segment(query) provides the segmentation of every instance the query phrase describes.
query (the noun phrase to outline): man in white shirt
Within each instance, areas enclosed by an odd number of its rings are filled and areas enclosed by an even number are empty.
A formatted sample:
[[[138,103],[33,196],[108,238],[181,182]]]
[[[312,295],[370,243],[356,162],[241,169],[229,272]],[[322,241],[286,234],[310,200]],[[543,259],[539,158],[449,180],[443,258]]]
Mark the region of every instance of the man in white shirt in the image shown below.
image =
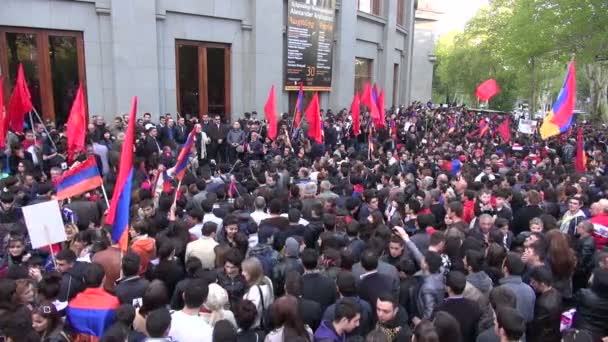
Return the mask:
[[[201,281],[193,280],[184,291],[184,308],[173,313],[171,319],[171,327],[168,335],[175,341],[184,342],[212,341],[213,329],[199,314],[200,309],[208,295],[208,286]]]
[[[255,198],[254,203],[255,210],[253,213],[249,214],[259,227],[260,222],[270,216],[269,214],[265,212],[266,204],[264,197],[260,196],[259,196]]]
[[[194,257],[198,258],[201,262],[203,269],[207,270],[211,270],[215,268],[215,259],[216,257],[214,248],[218,245],[217,241],[215,240],[217,229],[217,225],[212,222],[203,223],[202,235],[200,238],[187,244],[186,249],[185,259],[187,263],[189,258]]]

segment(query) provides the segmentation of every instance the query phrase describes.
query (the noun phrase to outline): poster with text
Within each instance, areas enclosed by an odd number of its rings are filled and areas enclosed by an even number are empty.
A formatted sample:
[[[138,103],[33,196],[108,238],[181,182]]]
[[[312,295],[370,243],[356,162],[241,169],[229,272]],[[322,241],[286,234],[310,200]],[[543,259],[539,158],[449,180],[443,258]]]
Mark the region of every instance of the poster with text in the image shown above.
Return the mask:
[[[287,47],[285,71],[285,90],[298,91],[301,81],[306,91],[331,91],[332,69],[333,31],[335,12],[335,0],[289,0],[288,4],[287,31]]]

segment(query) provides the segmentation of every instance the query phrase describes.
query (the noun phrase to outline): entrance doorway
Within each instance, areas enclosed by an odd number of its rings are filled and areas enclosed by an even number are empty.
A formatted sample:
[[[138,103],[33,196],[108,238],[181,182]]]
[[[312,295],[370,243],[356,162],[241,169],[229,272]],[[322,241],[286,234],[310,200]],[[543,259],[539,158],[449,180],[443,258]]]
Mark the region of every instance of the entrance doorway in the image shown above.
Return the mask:
[[[177,103],[180,115],[188,115],[200,117],[204,114],[219,114],[224,122],[230,122],[230,44],[225,44],[180,40],[176,40],[176,49]]]

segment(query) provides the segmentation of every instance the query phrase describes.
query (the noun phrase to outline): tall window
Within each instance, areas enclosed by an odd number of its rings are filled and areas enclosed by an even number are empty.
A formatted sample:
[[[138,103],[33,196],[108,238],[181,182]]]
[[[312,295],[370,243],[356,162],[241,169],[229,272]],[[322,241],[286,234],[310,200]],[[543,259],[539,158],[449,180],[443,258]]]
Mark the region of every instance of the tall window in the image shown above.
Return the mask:
[[[380,1],[382,0],[357,0],[357,6],[359,11],[379,16],[380,14]]]
[[[404,26],[405,22],[405,12],[406,0],[397,0],[397,14],[396,12],[397,18],[396,17],[397,25],[402,26]]]
[[[395,63],[394,65],[393,76],[393,92],[392,96],[393,98],[392,105],[395,106],[399,105],[398,98],[399,75],[399,64]]]
[[[371,83],[371,76],[372,60],[364,58],[356,58],[355,63],[355,81],[354,92],[361,92],[364,88],[366,83],[369,82]]]
[[[26,79],[32,98],[32,102],[37,111],[46,119],[54,120],[58,126],[66,122],[80,82],[86,86],[85,75],[83,37],[81,32],[5,27],[0,27],[0,70],[5,76],[5,99],[10,95],[16,79],[19,62],[23,64]]]
[[[221,114],[224,120],[230,120],[230,46],[225,44],[199,42],[179,40],[176,42],[177,58],[177,97],[179,112],[184,115],[199,116],[205,114]]]

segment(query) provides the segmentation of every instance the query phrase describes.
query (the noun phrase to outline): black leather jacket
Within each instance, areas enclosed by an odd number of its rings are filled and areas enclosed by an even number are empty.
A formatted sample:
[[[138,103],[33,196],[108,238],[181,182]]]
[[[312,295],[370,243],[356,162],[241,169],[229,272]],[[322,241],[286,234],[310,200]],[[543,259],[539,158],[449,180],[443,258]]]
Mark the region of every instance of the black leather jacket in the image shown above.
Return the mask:
[[[577,311],[574,317],[573,327],[579,329],[584,329],[589,331],[593,334],[594,338],[599,340],[603,337],[608,335],[608,312],[608,294],[603,293],[601,295],[588,288],[584,288],[579,291],[575,297],[577,304]]]
[[[537,341],[541,342],[546,341],[559,341],[561,338],[560,329],[560,325],[562,301],[562,297],[559,291],[552,289],[538,296],[535,305],[534,319],[529,326],[529,332],[528,341],[533,342]]]
[[[291,271],[296,271],[301,275],[304,271],[303,266],[299,258],[290,256],[285,256],[278,264],[274,266],[272,275],[272,279],[274,287],[275,293],[278,296],[283,294],[284,292],[285,276]]]

